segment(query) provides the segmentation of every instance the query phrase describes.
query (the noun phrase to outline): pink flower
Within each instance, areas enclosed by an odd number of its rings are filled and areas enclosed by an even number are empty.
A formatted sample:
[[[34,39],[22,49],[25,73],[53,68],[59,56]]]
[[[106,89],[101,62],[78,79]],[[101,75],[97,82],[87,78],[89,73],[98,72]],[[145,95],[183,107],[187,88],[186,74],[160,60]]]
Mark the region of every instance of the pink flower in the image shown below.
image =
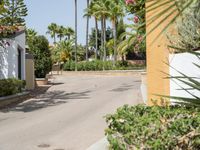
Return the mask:
[[[125,0],[126,4],[127,5],[131,4],[135,4],[135,0]]]
[[[137,16],[136,15],[133,19],[134,23],[138,23],[139,21],[139,17]]]
[[[137,39],[139,43],[143,41],[143,38],[140,34],[137,38]]]

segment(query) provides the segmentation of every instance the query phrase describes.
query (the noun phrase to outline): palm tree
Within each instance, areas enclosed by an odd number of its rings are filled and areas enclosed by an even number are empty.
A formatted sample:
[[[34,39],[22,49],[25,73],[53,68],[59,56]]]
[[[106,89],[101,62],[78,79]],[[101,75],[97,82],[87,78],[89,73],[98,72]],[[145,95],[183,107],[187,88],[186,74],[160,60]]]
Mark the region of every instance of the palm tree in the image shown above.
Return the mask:
[[[67,36],[67,40],[71,40],[71,36],[74,36],[75,31],[70,27],[66,27],[68,28],[65,28],[64,35]]]
[[[123,8],[118,1],[111,0],[108,2],[110,2],[108,6],[109,6],[109,17],[112,23],[113,30],[114,42],[114,65],[117,59],[117,34],[116,27],[117,29],[117,22],[119,17],[123,17],[124,16],[124,12]]]
[[[98,32],[99,32],[98,28],[98,24],[99,16],[96,14],[95,13],[96,11],[94,7],[93,7],[95,3],[95,0],[92,0],[88,8],[87,8],[84,16],[90,17],[93,16],[95,21],[95,59],[97,59],[98,45]]]
[[[64,26],[58,26],[57,29],[57,36],[60,40],[60,42],[65,35],[65,30]]]
[[[87,19],[86,32],[86,61],[88,61],[88,41],[89,27],[89,17],[87,14]],[[87,10],[89,7],[89,0],[87,0]]]
[[[151,24],[161,17],[161,16],[165,16],[164,18],[159,21],[159,22],[155,24],[147,34],[153,33],[152,32],[156,29],[162,25],[165,20],[170,19],[169,23],[168,24],[164,26],[162,30],[158,36],[159,36],[171,26],[183,13],[188,8],[193,4],[195,3],[193,2],[197,2],[200,0],[147,0],[146,6],[146,12],[152,12],[152,16],[149,18],[149,22],[147,25],[147,26]],[[157,11],[155,10],[160,10],[160,8],[163,8],[162,11]],[[157,36],[156,38],[158,38]]]
[[[109,16],[108,7],[108,2],[110,1],[106,0],[95,0],[94,6],[93,7],[95,11],[94,14],[96,16],[100,16],[101,20],[102,34],[102,45],[104,53],[103,60],[104,61],[106,61],[106,21],[108,14]]]
[[[73,1],[75,2],[75,71],[77,71],[77,20],[78,22],[77,17],[77,0]]]
[[[56,46],[52,48],[52,58],[54,62],[54,63],[58,63],[65,62],[71,59],[72,57],[73,45],[73,41],[69,40],[67,41],[63,41],[59,42]]]
[[[48,31],[46,33],[50,35],[52,39],[53,37],[54,40],[54,45],[56,42],[56,35],[58,27],[59,26],[55,23],[51,23],[48,27]]]

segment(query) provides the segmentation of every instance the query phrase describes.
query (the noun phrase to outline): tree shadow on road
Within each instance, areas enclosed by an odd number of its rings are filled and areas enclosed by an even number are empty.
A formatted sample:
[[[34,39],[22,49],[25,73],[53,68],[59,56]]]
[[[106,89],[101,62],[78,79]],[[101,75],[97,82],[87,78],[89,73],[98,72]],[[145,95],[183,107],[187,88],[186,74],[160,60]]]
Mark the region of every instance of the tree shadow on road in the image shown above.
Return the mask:
[[[109,91],[114,92],[122,92],[137,88],[138,88],[138,85],[140,85],[140,82],[137,81],[133,84],[123,84],[119,87],[115,88]]]
[[[0,111],[6,113],[12,111],[30,112],[45,108],[50,107],[67,103],[73,100],[88,99],[90,98],[88,94],[92,91],[77,92],[67,93],[64,91],[50,91],[36,97],[19,104],[14,107],[2,110]]]

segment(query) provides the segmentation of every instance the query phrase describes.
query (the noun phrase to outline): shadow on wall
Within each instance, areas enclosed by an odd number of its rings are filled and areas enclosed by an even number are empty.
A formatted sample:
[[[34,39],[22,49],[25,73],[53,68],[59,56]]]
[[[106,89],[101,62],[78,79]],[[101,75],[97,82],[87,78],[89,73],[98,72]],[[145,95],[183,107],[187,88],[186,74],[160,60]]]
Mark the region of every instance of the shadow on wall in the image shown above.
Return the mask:
[[[10,108],[6,110],[2,110],[1,112],[8,113],[6,112],[15,111],[30,112],[45,108],[53,106],[61,105],[62,104],[67,103],[73,100],[78,100],[82,99],[82,100],[86,99],[90,99],[91,98],[87,95],[92,91],[86,91],[77,93],[75,92],[71,93],[67,93],[63,91],[52,91],[50,92],[46,92],[46,93],[39,96],[35,98],[31,99],[12,108]]]
[[[8,63],[8,69],[7,67],[8,71],[8,75],[9,79],[10,77],[14,78],[13,77],[17,78],[18,77],[17,68],[18,70],[17,65],[17,55],[18,53],[16,47],[15,48],[14,43],[11,48],[10,46],[7,53],[8,53],[7,59]]]
[[[15,47],[14,44],[10,44],[13,45],[7,48],[2,48],[1,46],[0,51],[0,79],[10,78],[15,77],[17,77],[17,71],[16,73],[17,68],[16,63],[17,65],[17,56],[16,54],[17,52]]]
[[[5,64],[5,54],[4,50],[5,52],[4,48],[0,47],[0,79],[2,79],[6,78],[4,70],[4,68],[3,64]]]

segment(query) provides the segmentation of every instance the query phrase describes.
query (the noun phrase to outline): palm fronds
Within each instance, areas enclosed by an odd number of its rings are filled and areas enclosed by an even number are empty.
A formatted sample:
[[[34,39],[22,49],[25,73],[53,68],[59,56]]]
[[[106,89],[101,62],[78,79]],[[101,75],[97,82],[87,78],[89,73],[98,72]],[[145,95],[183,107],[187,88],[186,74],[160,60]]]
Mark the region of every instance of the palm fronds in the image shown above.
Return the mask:
[[[197,0],[147,0],[146,2],[147,6],[146,8],[146,12],[152,14],[151,16],[148,16],[147,24],[146,25],[148,26],[155,22],[156,20],[158,21],[154,24],[156,25],[152,25],[150,30],[147,33],[147,35],[151,33],[157,29],[158,27],[162,26],[165,21],[168,20],[170,21],[165,25],[164,26],[158,36],[162,35],[177,19],[178,18],[182,15],[183,12],[187,10],[194,2],[199,1]]]

